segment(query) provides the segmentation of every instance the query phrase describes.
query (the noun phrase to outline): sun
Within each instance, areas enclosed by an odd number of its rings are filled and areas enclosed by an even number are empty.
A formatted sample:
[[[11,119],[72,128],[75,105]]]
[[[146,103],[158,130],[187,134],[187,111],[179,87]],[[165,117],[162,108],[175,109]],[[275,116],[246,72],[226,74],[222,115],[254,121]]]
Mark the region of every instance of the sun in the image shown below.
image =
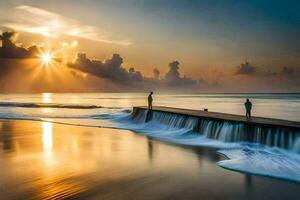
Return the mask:
[[[44,63],[50,63],[52,61],[52,57],[51,54],[47,53],[42,55],[42,59]]]

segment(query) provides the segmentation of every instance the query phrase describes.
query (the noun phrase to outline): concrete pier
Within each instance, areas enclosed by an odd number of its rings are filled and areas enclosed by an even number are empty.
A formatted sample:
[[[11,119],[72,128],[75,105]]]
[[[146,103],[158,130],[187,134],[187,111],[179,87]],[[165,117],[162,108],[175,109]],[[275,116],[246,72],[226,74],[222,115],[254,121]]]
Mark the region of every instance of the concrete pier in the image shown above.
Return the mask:
[[[198,110],[194,110],[177,108],[167,107],[156,106],[152,109],[153,111],[162,112],[176,114],[180,115],[197,117],[203,119],[208,119],[218,121],[227,121],[240,123],[244,123],[248,125],[267,127],[282,128],[295,129],[300,132],[300,122],[299,122],[277,119],[258,117],[253,117],[249,120],[247,120],[245,116],[239,115],[230,114],[214,112],[210,112]],[[139,106],[141,107],[134,107],[134,109],[139,110],[147,110],[147,107],[143,106]]]

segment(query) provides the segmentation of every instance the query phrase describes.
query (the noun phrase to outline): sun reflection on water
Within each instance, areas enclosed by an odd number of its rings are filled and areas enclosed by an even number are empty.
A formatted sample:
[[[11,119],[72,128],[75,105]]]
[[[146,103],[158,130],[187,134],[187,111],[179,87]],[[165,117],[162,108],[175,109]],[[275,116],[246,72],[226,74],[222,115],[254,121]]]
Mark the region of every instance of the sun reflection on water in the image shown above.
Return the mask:
[[[52,130],[53,132],[52,127],[53,129],[52,124],[51,122],[42,122],[43,134],[43,147],[45,152],[48,153],[46,152],[50,152],[52,151],[53,141]]]
[[[42,95],[42,99],[43,103],[52,103],[52,93],[43,93]]]

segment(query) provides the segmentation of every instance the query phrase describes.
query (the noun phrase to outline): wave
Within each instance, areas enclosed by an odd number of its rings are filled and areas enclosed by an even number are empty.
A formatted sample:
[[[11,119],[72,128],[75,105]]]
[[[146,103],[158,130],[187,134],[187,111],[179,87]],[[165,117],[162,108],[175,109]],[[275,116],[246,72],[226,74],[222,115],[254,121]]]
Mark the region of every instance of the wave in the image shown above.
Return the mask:
[[[257,175],[280,179],[287,180],[300,183],[300,156],[286,152],[279,149],[271,149],[262,147],[258,148],[257,147],[253,148],[250,144],[241,148],[231,149],[227,149],[219,150],[218,152],[224,155],[229,159],[223,160],[218,162],[217,165],[226,169],[240,172],[244,173],[248,173]]]
[[[92,105],[84,105],[66,104],[46,103],[25,103],[7,102],[0,102],[0,107],[16,107],[33,108],[58,108],[75,109],[92,109],[103,108],[102,106]]]
[[[68,104],[64,104],[46,103],[24,103],[6,102],[0,102],[0,107],[17,107],[34,108],[60,108],[77,109],[93,109],[102,108],[102,106],[90,105],[80,105]]]
[[[47,118],[48,119],[88,119],[104,119],[109,120],[118,119],[116,118],[127,116],[130,111],[131,110],[125,109],[116,109],[112,111],[109,111],[112,113],[107,113],[107,109],[105,109],[106,113],[102,113],[104,112],[103,110],[99,110],[99,114],[72,114],[64,112],[45,113],[41,112],[33,113],[32,112],[28,113],[23,113],[5,112],[7,113],[1,112],[0,115],[0,119],[16,119],[14,120],[22,119],[26,119],[30,120],[43,119]]]

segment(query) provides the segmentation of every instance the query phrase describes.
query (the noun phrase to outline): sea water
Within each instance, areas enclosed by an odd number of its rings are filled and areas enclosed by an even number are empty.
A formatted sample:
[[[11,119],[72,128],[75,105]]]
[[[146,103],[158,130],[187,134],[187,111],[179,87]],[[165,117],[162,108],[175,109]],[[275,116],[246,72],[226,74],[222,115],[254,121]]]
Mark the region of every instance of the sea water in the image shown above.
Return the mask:
[[[186,145],[209,147],[215,148],[220,153],[225,155],[228,159],[222,161],[217,163],[221,167],[232,170],[300,182],[300,138],[294,138],[293,145],[294,147],[290,149],[284,149],[272,146],[235,140],[231,141],[225,140],[226,135],[235,133],[226,133],[233,129],[227,128],[225,134],[217,138],[211,138],[204,134],[193,132],[193,119],[187,126],[181,127],[176,125],[179,118],[173,115],[170,119],[172,123],[164,123],[159,117],[154,119],[147,123],[143,120],[132,119],[131,112],[133,106],[147,105],[147,93],[82,93],[78,94],[74,93],[61,93],[57,94],[51,93],[44,93],[42,94],[0,94],[0,118],[7,119],[42,120],[75,125],[116,128],[132,130],[139,134],[150,136],[159,140]],[[164,106],[202,110],[205,108],[211,111],[244,115],[244,102],[247,97],[253,102],[253,108],[252,115],[257,116],[275,118],[296,121],[300,122],[300,94],[154,94],[154,106]]]

